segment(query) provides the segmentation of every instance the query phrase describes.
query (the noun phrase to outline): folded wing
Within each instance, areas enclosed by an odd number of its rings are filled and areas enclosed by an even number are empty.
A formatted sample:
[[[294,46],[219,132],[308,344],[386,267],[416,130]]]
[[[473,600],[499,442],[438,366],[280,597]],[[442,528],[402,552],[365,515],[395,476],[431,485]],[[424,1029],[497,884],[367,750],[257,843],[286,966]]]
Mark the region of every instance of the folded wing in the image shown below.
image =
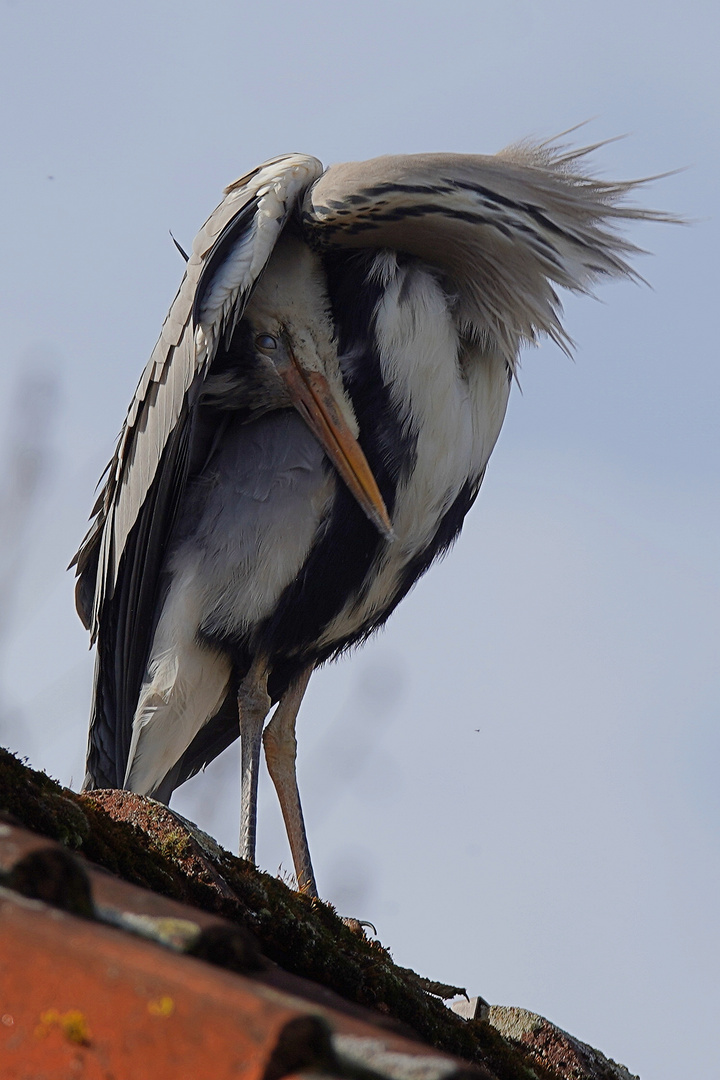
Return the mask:
[[[93,523],[74,560],[79,578],[76,595],[79,614],[98,643],[94,712],[92,717],[86,786],[121,786],[131,726],[155,620],[162,558],[186,481],[194,405],[204,378],[222,340],[230,336],[291,212],[307,187],[323,170],[316,158],[294,154],[272,160],[232,184],[196,238],[182,282],[134,396],[95,508]]]

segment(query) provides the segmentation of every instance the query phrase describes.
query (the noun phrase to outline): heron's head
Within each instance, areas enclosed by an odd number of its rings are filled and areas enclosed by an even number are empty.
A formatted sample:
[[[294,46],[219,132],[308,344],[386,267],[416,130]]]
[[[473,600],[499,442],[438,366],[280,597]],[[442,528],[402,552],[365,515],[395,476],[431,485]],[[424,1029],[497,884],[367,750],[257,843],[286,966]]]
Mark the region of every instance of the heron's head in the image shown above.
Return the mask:
[[[343,385],[323,268],[319,256],[297,237],[282,236],[256,286],[244,312],[244,320],[252,328],[254,349],[259,357],[269,360],[280,375],[293,363],[308,375],[318,375],[327,382],[338,410],[356,438],[359,430],[353,407]]]
[[[254,353],[268,372],[268,364],[287,398],[287,404],[295,407],[318,439],[338,472],[364,511],[386,538],[392,538],[392,528],[382,497],[358,440],[360,431],[352,404],[343,384],[323,268],[319,256],[297,237],[283,236],[276,246],[244,312],[244,320],[251,330]]]

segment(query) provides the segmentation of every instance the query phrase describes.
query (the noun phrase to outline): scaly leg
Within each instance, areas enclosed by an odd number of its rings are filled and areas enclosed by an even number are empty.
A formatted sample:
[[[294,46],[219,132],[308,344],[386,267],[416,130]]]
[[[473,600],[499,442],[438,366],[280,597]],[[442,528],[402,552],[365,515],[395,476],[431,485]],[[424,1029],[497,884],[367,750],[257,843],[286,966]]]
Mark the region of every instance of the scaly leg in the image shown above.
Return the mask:
[[[309,895],[317,898],[318,894],[312,867],[296,777],[296,756],[297,746],[295,734],[296,719],[313,667],[311,663],[290,686],[280,701],[273,717],[262,735],[268,769],[277,792],[286,828],[299,889]]]
[[[258,657],[254,660],[249,672],[240,685],[238,693],[238,708],[241,743],[241,809],[240,832],[240,856],[254,864],[255,860],[258,775],[261,739],[264,722],[271,705],[267,690],[267,668],[263,658]]]

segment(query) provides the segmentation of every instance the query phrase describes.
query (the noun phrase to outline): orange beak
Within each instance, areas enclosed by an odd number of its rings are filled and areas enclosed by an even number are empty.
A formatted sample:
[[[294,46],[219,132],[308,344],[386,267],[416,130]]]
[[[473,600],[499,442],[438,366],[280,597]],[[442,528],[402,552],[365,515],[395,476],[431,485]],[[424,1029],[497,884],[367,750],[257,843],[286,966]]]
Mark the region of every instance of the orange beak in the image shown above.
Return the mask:
[[[342,479],[362,509],[385,539],[394,540],[394,534],[384,501],[363,451],[336,405],[329,383],[320,372],[303,369],[290,349],[286,347],[284,356],[276,368],[287,388],[293,404],[318,440]]]

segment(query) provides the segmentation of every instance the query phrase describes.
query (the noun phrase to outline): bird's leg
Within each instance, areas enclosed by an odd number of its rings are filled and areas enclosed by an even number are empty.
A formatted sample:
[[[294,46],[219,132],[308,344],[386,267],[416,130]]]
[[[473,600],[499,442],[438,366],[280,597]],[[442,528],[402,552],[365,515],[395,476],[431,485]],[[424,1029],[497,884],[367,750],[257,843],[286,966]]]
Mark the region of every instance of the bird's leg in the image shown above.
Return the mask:
[[[295,734],[296,719],[313,667],[311,663],[290,686],[280,701],[273,717],[262,735],[268,769],[277,792],[286,828],[299,889],[310,896],[318,896],[309,850],[296,777],[296,756],[297,746]]]
[[[256,658],[246,676],[241,683],[238,692],[238,708],[241,743],[241,810],[240,833],[240,856],[254,864],[255,860],[258,773],[263,724],[272,703],[267,692],[267,668],[263,658]]]

